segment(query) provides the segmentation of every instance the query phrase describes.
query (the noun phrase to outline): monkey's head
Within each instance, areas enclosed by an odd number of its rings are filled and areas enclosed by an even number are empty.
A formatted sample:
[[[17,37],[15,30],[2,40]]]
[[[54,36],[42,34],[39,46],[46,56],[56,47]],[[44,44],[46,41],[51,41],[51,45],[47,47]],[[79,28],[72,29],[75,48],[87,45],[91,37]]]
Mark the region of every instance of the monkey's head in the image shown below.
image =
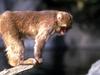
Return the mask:
[[[58,32],[62,34],[60,35],[64,35],[64,32],[68,31],[72,26],[72,15],[70,13],[64,12],[58,12],[57,15],[57,23],[56,32]]]

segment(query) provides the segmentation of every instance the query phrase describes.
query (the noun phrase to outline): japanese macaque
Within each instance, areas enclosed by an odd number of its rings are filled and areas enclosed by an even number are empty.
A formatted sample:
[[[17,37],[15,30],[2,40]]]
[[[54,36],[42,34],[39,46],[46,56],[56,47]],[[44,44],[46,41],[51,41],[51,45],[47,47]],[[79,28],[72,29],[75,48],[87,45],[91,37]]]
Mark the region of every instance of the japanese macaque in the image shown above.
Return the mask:
[[[64,32],[68,30],[72,25],[71,26],[72,19],[72,15],[70,13],[63,11],[51,10],[48,10],[44,11],[7,11],[1,14],[0,17],[0,34],[5,44],[6,48],[8,61],[11,66],[23,65],[26,64],[38,64],[42,63],[42,49],[44,46],[49,37],[56,32],[58,32],[62,34],[60,35],[64,35]],[[34,41],[35,39],[34,52],[34,58],[29,58],[25,60],[24,57],[24,47],[23,43],[21,39],[26,36],[31,37]]]

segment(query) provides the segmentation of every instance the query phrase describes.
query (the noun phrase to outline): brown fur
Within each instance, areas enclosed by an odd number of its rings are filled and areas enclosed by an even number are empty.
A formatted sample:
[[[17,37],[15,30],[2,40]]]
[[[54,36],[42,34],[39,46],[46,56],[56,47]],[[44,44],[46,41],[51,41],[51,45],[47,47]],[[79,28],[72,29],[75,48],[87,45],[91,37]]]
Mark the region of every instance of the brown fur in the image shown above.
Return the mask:
[[[62,30],[67,30],[71,25],[72,18],[71,14],[68,13],[63,11],[55,11],[51,10],[53,11],[7,11],[1,14],[0,17],[0,33],[5,44],[7,52],[8,61],[11,66],[14,66],[22,64],[34,64],[41,63],[42,61],[42,49],[45,44],[46,40],[50,37],[50,35],[56,32],[60,32]],[[24,60],[24,56],[23,55],[24,51],[24,47],[21,39],[23,37],[27,36],[28,36],[34,39],[35,39],[34,54],[34,58],[30,58],[26,60]],[[65,24],[67,26],[62,26]],[[64,29],[61,28],[63,27]]]

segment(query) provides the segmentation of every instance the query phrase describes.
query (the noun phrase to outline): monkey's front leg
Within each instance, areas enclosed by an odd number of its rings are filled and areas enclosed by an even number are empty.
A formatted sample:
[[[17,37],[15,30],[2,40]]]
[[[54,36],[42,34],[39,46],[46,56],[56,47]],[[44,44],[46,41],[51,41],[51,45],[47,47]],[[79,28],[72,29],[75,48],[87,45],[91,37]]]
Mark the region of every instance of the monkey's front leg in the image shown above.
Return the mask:
[[[49,36],[48,30],[43,30],[45,31],[42,31],[39,33],[38,34],[36,37],[35,41],[34,52],[34,59],[36,60],[38,64],[42,63],[42,49],[43,49],[46,42]]]
[[[46,40],[45,41],[44,37],[37,36],[35,40],[34,53],[34,58],[29,58],[25,60],[24,60],[22,64],[28,64],[26,65],[30,64],[33,64],[34,65],[42,63],[42,49],[44,45]]]
[[[44,32],[39,32],[35,38],[35,42],[34,51],[34,58],[30,58],[25,61],[24,60],[24,64],[36,64],[34,65],[42,63],[42,48],[44,47],[45,43],[49,36],[47,30],[42,31]]]
[[[41,63],[42,63],[42,50],[45,44],[46,39],[44,38],[46,37],[40,37],[42,36],[38,37],[37,37],[35,41],[34,52],[34,58],[37,62],[38,64]]]

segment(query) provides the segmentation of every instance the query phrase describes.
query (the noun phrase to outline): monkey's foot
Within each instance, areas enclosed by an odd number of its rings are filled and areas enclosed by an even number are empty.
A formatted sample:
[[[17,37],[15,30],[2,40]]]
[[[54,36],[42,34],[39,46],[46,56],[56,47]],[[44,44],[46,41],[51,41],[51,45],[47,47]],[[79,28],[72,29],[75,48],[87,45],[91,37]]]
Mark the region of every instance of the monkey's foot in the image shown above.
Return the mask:
[[[36,65],[41,63],[36,60],[37,59],[32,58],[28,58],[28,59],[23,61],[22,64],[25,65]]]
[[[38,59],[40,60],[38,60],[34,58],[29,58],[25,60],[19,60],[19,63],[18,61],[17,63],[18,60],[14,61],[16,60],[12,60],[12,62],[10,59],[9,64],[12,66],[25,65],[38,65],[42,63],[42,60]]]

